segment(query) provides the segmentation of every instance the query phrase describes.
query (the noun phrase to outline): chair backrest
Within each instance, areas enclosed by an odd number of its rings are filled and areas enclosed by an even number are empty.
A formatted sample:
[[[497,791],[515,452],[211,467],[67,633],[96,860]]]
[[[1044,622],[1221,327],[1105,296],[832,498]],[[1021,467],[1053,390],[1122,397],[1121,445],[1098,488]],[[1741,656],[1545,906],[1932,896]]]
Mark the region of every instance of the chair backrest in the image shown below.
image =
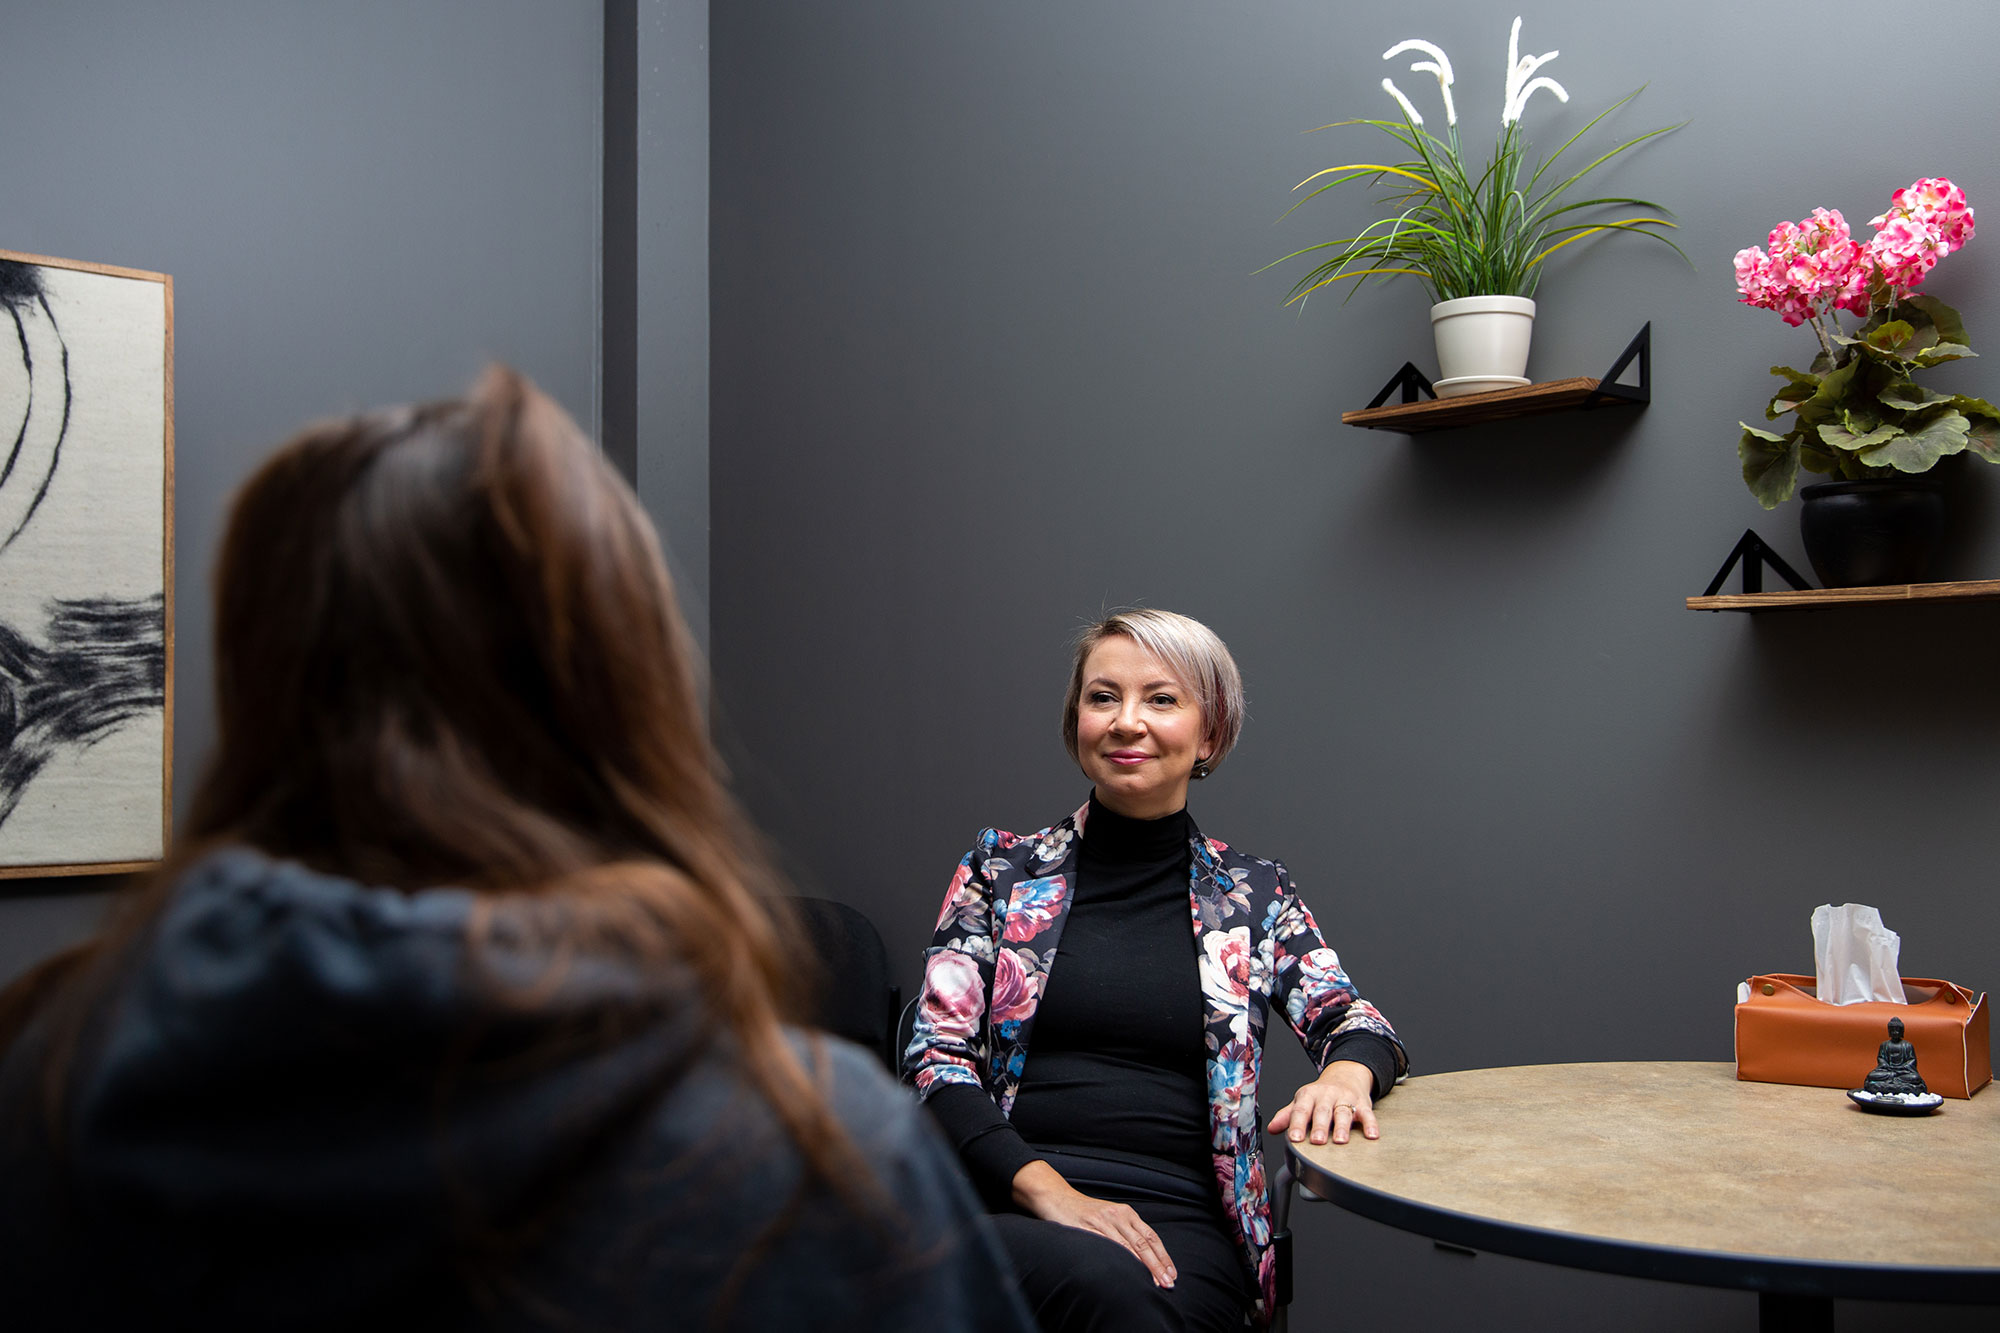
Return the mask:
[[[901,1003],[900,987],[891,983],[887,952],[877,928],[863,912],[837,900],[800,897],[792,901],[823,971],[810,1012],[817,1027],[870,1049],[894,1072],[899,1053],[893,1048]]]

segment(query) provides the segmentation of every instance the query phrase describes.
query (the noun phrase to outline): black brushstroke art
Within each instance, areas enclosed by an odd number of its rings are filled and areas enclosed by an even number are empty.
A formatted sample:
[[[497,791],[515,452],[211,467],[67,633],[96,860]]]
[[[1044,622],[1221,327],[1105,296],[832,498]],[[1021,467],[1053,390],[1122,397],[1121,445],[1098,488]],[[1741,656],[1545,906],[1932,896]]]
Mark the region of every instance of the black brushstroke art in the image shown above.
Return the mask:
[[[85,749],[128,721],[165,706],[165,610],[163,593],[141,598],[54,599],[47,603],[45,639],[38,641],[15,627],[0,622],[0,825],[4,825],[34,778],[59,754]],[[74,397],[68,350],[37,266],[0,259],[0,305],[11,318],[28,387],[19,428],[0,467],[0,579],[7,576],[5,552],[40,510],[55,476],[69,428]]]

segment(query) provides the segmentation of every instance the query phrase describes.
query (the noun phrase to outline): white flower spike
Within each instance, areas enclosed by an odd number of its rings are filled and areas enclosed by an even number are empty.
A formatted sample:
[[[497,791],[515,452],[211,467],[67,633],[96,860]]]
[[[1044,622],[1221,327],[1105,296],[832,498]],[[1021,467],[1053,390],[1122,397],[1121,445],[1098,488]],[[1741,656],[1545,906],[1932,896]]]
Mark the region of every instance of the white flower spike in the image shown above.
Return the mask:
[[[1528,99],[1537,88],[1547,88],[1566,104],[1568,93],[1550,77],[1534,78],[1536,71],[1557,57],[1559,52],[1553,51],[1535,57],[1520,57],[1519,40],[1522,18],[1517,15],[1510,32],[1506,86],[1502,122],[1503,128],[1519,121]]]
[[[1431,57],[1428,61],[1415,62],[1410,67],[1413,72],[1430,72],[1438,78],[1448,126],[1456,126],[1456,115],[1451,90],[1454,78],[1450,61],[1444,52],[1434,44],[1416,39],[1409,39],[1397,44],[1383,55],[1384,60],[1392,59],[1406,51],[1414,50]]]
[[[1385,77],[1382,82],[1382,87],[1397,101],[1405,115],[1413,126],[1422,126],[1423,119],[1408,98],[1396,87],[1391,79]]]
[[[1518,122],[1530,96],[1539,89],[1546,88],[1554,94],[1562,104],[1569,100],[1566,90],[1552,78],[1538,77],[1527,84],[1522,90],[1517,101],[1512,108],[1512,121]]]

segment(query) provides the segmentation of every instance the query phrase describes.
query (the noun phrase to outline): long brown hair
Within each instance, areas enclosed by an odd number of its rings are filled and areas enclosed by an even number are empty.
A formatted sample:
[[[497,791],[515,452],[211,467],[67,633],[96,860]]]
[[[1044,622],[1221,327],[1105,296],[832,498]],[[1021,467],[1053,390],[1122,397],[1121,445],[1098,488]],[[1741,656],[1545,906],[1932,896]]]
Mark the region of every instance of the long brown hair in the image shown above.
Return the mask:
[[[741,1069],[820,1179],[869,1193],[849,1141],[780,1025],[794,1000],[795,943],[769,874],[721,781],[703,721],[696,659],[650,524],[632,493],[560,407],[515,372],[492,368],[466,398],[330,421],[307,429],[271,456],[238,493],[214,575],[217,744],[171,864],[138,888],[99,938],[25,977],[0,1000],[0,1052],[42,1005],[60,1005],[48,1085],[53,1098],[90,1007],[115,980],[115,958],[160,915],[186,865],[222,844],[242,844],[331,873],[410,890],[446,883],[481,891],[474,946],[500,910],[546,937],[552,961],[607,948],[639,962],[691,969],[714,1022],[735,1038]]]

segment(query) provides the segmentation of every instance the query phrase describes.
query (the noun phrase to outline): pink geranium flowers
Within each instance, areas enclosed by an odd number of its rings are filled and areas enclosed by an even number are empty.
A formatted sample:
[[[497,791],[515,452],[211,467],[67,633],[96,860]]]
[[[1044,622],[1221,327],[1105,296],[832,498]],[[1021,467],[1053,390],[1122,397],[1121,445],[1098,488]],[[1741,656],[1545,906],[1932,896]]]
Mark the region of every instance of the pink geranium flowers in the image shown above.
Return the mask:
[[[1884,280],[1898,298],[1920,285],[1939,259],[1962,247],[1974,234],[1974,213],[1961,189],[1947,178],[1925,178],[1893,193],[1891,208],[1870,223],[1879,229],[1869,248]]]
[[[1961,189],[1946,178],[1925,178],[1893,193],[1890,209],[1870,222],[1878,231],[1865,245],[1855,242],[1840,211],[1817,208],[1801,223],[1782,222],[1768,236],[1769,253],[1759,247],[1745,248],[1735,256],[1735,270],[1742,303],[1774,311],[1794,327],[1838,309],[1864,316],[1874,307],[1900,300],[1921,284],[1939,259],[1964,245],[1974,234],[1974,213]]]
[[[1782,222],[1768,235],[1769,254],[1756,246],[1738,252],[1734,261],[1742,302],[1779,313],[1788,325],[1797,326],[1834,304],[1850,310],[1848,290],[1865,270],[1857,263],[1864,250],[1852,240],[1849,226],[1839,211],[1816,208],[1810,217],[1798,223]]]
[[[1894,192],[1888,210],[1872,220],[1875,236],[1859,244],[1839,211],[1818,209],[1798,223],[1783,222],[1768,235],[1769,251],[1754,246],[1737,253],[1735,267],[1742,303],[1776,312],[1791,326],[1810,325],[1821,352],[1806,370],[1772,367],[1781,385],[1765,408],[1765,420],[1786,425],[1782,432],[1743,424],[1738,450],[1745,482],[1767,510],[1792,496],[1801,469],[1852,481],[1926,472],[1946,456],[1966,452],[2000,465],[2000,406],[1972,395],[1939,392],[1920,385],[1914,376],[1941,364],[1974,356],[1960,314],[1920,288],[1940,259],[1966,244],[1975,232],[1974,214],[1963,191],[1947,178],[1929,177]],[[1841,326],[1841,310],[1861,319],[1851,331]]]

